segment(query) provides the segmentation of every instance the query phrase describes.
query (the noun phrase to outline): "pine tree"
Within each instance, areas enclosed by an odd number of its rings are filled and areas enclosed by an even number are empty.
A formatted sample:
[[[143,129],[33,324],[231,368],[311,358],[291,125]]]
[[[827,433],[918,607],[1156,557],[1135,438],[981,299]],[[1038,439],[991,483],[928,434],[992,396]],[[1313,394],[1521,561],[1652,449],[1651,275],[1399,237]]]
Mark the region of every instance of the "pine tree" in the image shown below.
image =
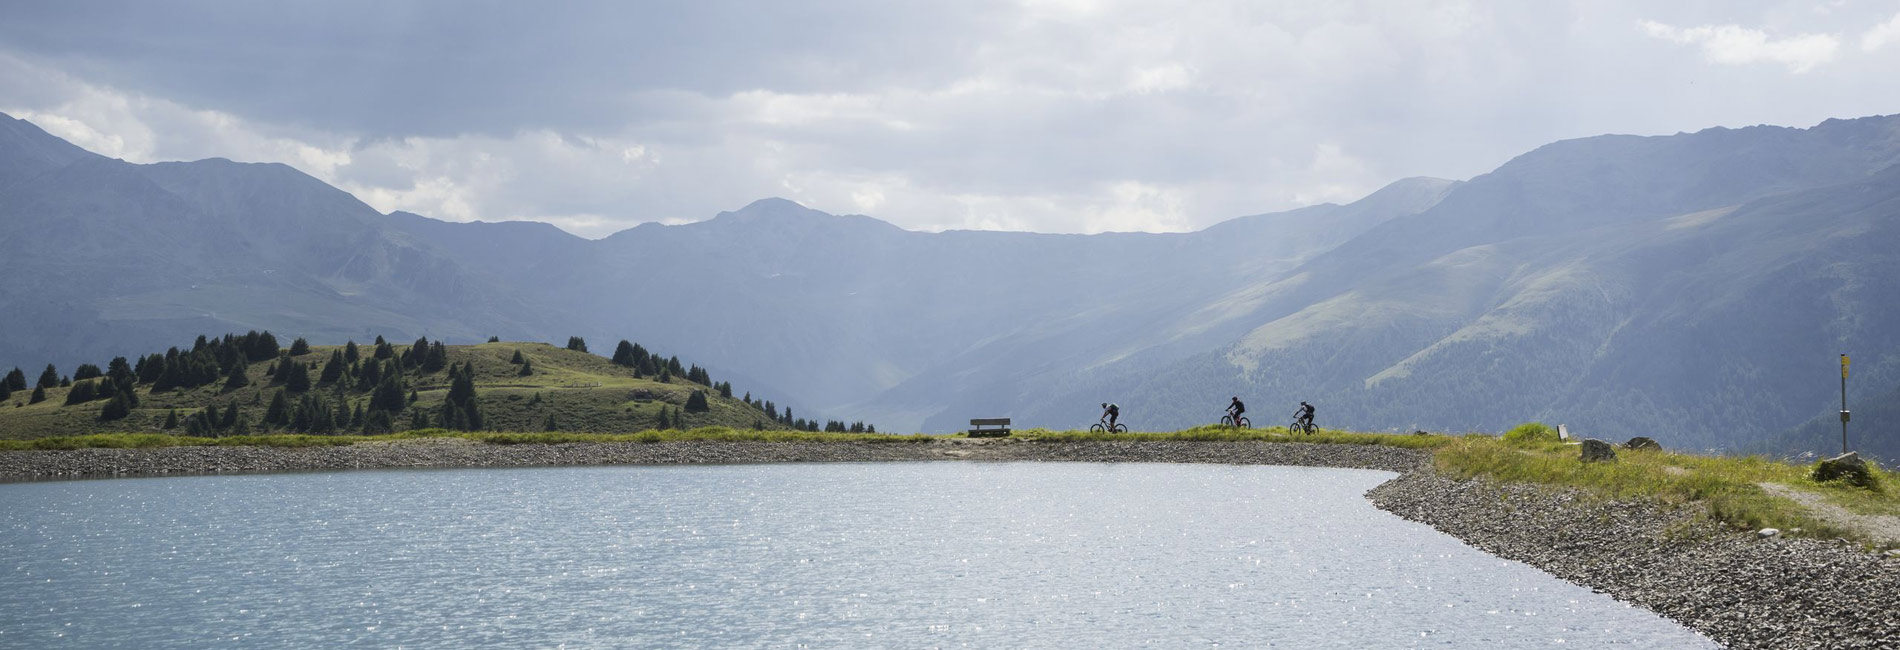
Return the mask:
[[[344,358],[347,364],[354,364],[360,360],[360,353],[358,347],[353,341],[347,341],[344,351]]]
[[[342,378],[346,363],[344,356],[341,351],[333,350],[332,354],[324,366],[319,377],[318,386],[330,386],[335,384]]]
[[[431,345],[421,365],[422,370],[427,373],[433,373],[443,370],[448,364],[446,346],[438,340]]]
[[[369,411],[361,427],[365,434],[383,434],[392,433],[394,429],[394,424],[391,414],[386,411]]]
[[[671,383],[672,374],[666,369],[662,368],[659,372],[657,379],[658,382],[663,383]]]
[[[382,411],[393,413],[401,410],[407,405],[404,389],[399,375],[392,375],[385,378],[376,388],[372,394],[369,405],[371,410]]]
[[[705,392],[698,390],[693,390],[685,404],[685,411],[690,412],[699,413],[708,412],[710,409]]]
[[[131,406],[123,394],[119,394],[108,401],[102,409],[100,419],[108,421],[115,421],[127,417],[131,411]]]
[[[575,351],[584,352],[588,351],[586,343],[582,337],[575,336],[571,336],[568,341],[566,349]]]
[[[25,373],[19,367],[15,367],[5,376],[4,380],[10,390],[15,391],[25,391],[28,387],[26,381]]]
[[[231,368],[223,388],[223,392],[231,392],[249,385],[249,381],[247,375],[248,370],[247,366],[241,358]]]
[[[513,364],[519,365],[525,363],[525,358],[517,348],[514,353],[510,361]]]
[[[162,429],[167,430],[171,430],[176,429],[179,425],[179,419],[177,409],[172,409],[168,411],[167,417],[162,425]]]
[[[5,381],[0,381],[0,402],[4,402],[11,399],[13,391],[10,383]]]
[[[721,397],[729,399],[733,397],[733,392],[731,384],[728,382],[722,382],[719,386],[718,390]]]
[[[290,424],[290,406],[284,391],[276,392],[266,411],[262,421],[264,424],[282,427]]]
[[[412,430],[418,430],[428,428],[429,424],[426,414],[419,409],[412,412],[412,415],[409,428]]]
[[[378,341],[373,353],[374,358],[380,361],[393,358],[395,354],[392,346],[386,342],[379,336]]]
[[[312,387],[307,370],[301,362],[289,362],[288,378],[285,383],[286,390],[296,393],[302,393],[307,391]]]
[[[492,336],[488,338],[488,343],[496,343],[500,342],[499,336]]]
[[[518,372],[518,376],[529,376],[533,374],[531,362],[524,360]]]
[[[223,413],[219,423],[218,428],[222,430],[229,430],[235,427],[239,421],[241,416],[239,408],[234,404],[227,407]]]
[[[58,386],[60,378],[54,365],[49,363],[40,376],[35,386],[37,388],[52,388]]]
[[[290,356],[301,356],[310,352],[310,347],[306,339],[300,337],[295,339],[289,349]]]
[[[216,403],[205,406],[200,412],[199,415],[202,419],[207,430],[214,430],[216,429],[222,415]]]
[[[93,400],[95,391],[93,382],[88,381],[80,383],[72,388],[66,395],[64,404],[68,405],[79,404]]]
[[[559,431],[559,426],[554,414],[549,413],[544,420],[542,427],[544,431],[554,432],[552,431]]]
[[[97,366],[93,364],[81,364],[75,371],[73,375],[74,381],[81,381],[103,376],[103,371]]]
[[[632,344],[628,341],[622,340],[618,343],[611,362],[617,365],[630,367],[634,365],[634,353]]]

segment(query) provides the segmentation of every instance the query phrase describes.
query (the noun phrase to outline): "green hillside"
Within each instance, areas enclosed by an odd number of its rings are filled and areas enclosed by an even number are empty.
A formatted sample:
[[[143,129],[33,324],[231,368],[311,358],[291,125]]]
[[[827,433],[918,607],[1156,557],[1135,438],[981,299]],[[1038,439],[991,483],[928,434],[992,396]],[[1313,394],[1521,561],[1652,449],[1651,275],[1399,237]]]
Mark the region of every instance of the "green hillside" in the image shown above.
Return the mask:
[[[39,371],[23,372],[27,386],[0,399],[0,439],[21,439],[109,432],[167,432],[214,436],[272,432],[333,434],[382,432],[431,427],[468,430],[622,433],[717,426],[736,429],[817,430],[822,427],[747,394],[730,395],[731,385],[714,381],[704,370],[654,355],[643,370],[587,352],[540,343],[493,342],[477,345],[356,345],[356,361],[348,361],[345,346],[296,346],[276,352],[274,339],[261,351],[244,343],[246,337],[226,337],[196,346],[131,362],[116,360],[103,371],[80,369],[72,375],[89,377],[45,388],[42,401],[32,401]],[[68,403],[71,393],[115,394],[114,382],[132,386],[137,399],[97,398]],[[475,399],[457,399],[457,408],[447,408],[457,376],[466,374]],[[123,417],[113,417],[114,404],[134,402]],[[152,369],[172,357],[170,376]],[[825,430],[852,430],[842,422],[827,422]],[[304,372],[303,382],[290,377],[292,370]],[[470,402],[478,416],[468,417]],[[195,367],[192,359],[210,359]],[[334,372],[325,367],[341,361]]]

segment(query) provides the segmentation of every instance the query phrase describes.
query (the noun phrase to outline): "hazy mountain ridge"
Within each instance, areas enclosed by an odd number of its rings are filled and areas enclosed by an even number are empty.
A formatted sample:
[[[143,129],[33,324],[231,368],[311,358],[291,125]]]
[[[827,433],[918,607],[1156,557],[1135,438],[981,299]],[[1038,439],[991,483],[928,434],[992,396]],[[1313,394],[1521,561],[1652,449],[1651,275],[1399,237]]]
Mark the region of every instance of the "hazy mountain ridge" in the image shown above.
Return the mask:
[[[963,231],[915,233],[866,216],[832,216],[777,198],[683,226],[649,224],[591,241],[536,223],[448,223],[402,212],[385,215],[288,167],[211,161],[136,166],[82,152],[15,119],[0,129],[0,251],[36,270],[0,281],[0,307],[25,315],[0,347],[0,361],[90,360],[194,332],[270,327],[327,344],[372,328],[402,338],[635,338],[688,355],[815,415],[870,419],[894,428],[957,429],[971,416],[1014,415],[1022,425],[1077,426],[1093,421],[1096,402],[1119,401],[1137,426],[1171,427],[1210,421],[1229,394],[1243,394],[1269,424],[1301,398],[1316,398],[1325,423],[1374,428],[1491,429],[1542,417],[1606,435],[1646,434],[1693,447],[1739,444],[1793,428],[1826,406],[1822,388],[1782,378],[1830,362],[1836,347],[1866,350],[1868,384],[1900,385],[1892,357],[1900,320],[1880,299],[1900,278],[1893,256],[1900,119],[1831,120],[1813,128],[1753,127],[1654,137],[1604,136],[1547,144],[1467,182],[1407,178],[1357,202],[1237,218],[1195,233],[1068,235]],[[74,259],[93,269],[73,278]]]

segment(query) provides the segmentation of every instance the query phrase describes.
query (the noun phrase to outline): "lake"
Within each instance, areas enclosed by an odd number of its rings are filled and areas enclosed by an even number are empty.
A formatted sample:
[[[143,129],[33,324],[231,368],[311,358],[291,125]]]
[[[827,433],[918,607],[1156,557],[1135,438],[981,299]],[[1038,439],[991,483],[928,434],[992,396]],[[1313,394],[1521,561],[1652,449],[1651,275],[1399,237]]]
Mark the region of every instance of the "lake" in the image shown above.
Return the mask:
[[[379,471],[98,480],[0,484],[0,648],[399,647],[1180,647],[1397,648],[1600,647],[1713,648],[1717,645],[1672,622],[1519,564],[1488,555],[1426,527],[1377,510],[1361,495],[1394,474],[1364,470],[1222,465],[938,462]]]

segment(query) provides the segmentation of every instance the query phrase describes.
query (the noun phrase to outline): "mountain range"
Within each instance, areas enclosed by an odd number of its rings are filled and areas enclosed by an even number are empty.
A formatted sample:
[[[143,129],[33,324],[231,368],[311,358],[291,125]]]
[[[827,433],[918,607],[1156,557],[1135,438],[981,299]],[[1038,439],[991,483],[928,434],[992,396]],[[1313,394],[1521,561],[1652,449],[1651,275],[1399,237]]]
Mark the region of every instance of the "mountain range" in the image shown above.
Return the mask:
[[[323,345],[384,335],[392,339],[638,340],[697,359],[715,373],[817,416],[869,420],[888,430],[957,431],[970,417],[1015,417],[1018,426],[1082,427],[1112,400],[1135,429],[1166,429],[1214,421],[1231,395],[1249,401],[1259,425],[1279,424],[1302,398],[1318,405],[1321,425],[1380,430],[1493,431],[1537,419],[1599,437],[1646,435],[1680,448],[1780,451],[1813,447],[1838,406],[1838,353],[1856,355],[1849,399],[1883,400],[1900,386],[1900,117],[1870,117],[1795,128],[1764,126],[1649,137],[1601,136],[1546,144],[1469,181],[1405,178],[1356,202],[1235,218],[1198,232],[1077,235],[971,231],[911,232],[867,216],[835,216],[772,198],[687,225],[647,224],[591,241],[538,222],[454,223],[401,212],[386,214],[289,166],[221,160],[136,165],[86,152],[18,119],[0,118],[0,367],[97,362],[205,333],[267,329]],[[1860,447],[1900,458],[1900,422],[1873,413],[1854,419]]]

